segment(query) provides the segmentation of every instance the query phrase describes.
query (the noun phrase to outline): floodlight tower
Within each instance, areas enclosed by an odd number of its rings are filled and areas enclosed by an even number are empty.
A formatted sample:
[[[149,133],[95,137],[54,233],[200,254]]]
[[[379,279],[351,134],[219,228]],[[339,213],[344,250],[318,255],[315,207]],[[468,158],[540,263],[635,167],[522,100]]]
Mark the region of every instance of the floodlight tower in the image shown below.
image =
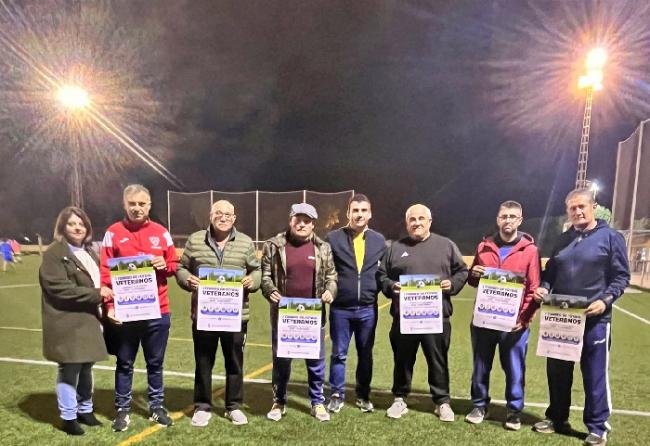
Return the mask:
[[[90,104],[89,94],[81,87],[73,85],[65,85],[60,87],[56,94],[56,98],[62,107],[67,111],[71,113],[76,113],[84,111]],[[71,205],[78,207],[83,207],[82,185],[80,171],[80,148],[74,144],[71,150],[73,168],[72,173],[70,190],[71,196]]]
[[[587,180],[587,171],[589,140],[592,110],[593,96],[595,91],[600,91],[603,87],[603,68],[607,58],[606,50],[600,48],[594,48],[587,55],[585,66],[586,70],[586,74],[579,77],[578,88],[587,90],[579,153],[575,188],[589,188],[589,183]]]

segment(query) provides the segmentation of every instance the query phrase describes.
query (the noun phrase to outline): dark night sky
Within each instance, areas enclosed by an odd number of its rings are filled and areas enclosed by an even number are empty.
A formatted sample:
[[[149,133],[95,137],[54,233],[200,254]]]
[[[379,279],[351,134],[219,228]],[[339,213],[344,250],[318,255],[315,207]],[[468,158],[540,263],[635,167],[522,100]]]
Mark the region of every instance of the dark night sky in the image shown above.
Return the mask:
[[[434,229],[453,237],[473,228],[486,233],[493,223],[497,204],[506,199],[520,200],[528,217],[563,214],[562,199],[574,183],[584,99],[575,89],[575,65],[590,42],[604,37],[595,32],[610,21],[620,35],[604,36],[626,50],[627,60],[616,64],[617,84],[595,98],[588,173],[605,187],[599,200],[611,206],[617,142],[627,137],[650,112],[648,61],[650,11],[645,1],[610,2],[490,0],[436,2],[378,1],[118,1],[105,3],[124,29],[156,30],[155,39],[143,40],[125,37],[127,43],[146,56],[146,63],[137,67],[137,80],[143,80],[163,112],[158,131],[165,135],[154,144],[148,132],[139,141],[160,155],[166,165],[190,190],[292,190],[305,188],[320,191],[354,189],[367,193],[374,203],[374,226],[394,237],[400,231],[405,207],[422,201],[434,210]],[[0,209],[0,235],[51,231],[54,217],[67,200],[66,181],[43,159],[21,159],[22,137],[0,134]],[[98,232],[120,215],[120,187],[131,181],[143,182],[153,189],[157,216],[165,217],[164,197],[168,184],[134,157],[114,175],[89,174],[85,184],[85,200]],[[5,124],[12,109],[5,105]],[[35,25],[41,20],[37,15],[30,18]]]

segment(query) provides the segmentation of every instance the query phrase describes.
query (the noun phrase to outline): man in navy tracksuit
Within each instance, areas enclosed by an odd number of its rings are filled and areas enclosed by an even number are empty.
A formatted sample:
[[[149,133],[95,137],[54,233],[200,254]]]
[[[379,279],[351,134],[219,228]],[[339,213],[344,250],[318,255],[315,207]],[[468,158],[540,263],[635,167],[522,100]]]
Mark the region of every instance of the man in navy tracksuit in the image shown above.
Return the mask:
[[[594,212],[596,206],[591,190],[578,189],[569,193],[565,201],[568,215],[572,227],[561,235],[542,276],[541,286],[535,291],[535,298],[539,301],[549,292],[586,297],[590,302],[585,312],[587,319],[580,365],[582,373],[585,397],[583,420],[589,431],[585,445],[605,445],[611,427],[607,421],[611,411],[610,391],[608,379],[608,362],[609,358],[611,314],[612,305],[623,293],[629,282],[630,277],[625,243],[623,237],[601,220],[595,219]],[[571,429],[568,422],[574,362],[548,358],[547,365],[550,404],[546,412],[546,420],[534,424],[534,430],[543,433],[566,432]]]
[[[375,277],[379,262],[385,251],[385,238],[379,233],[368,228],[368,223],[371,218],[371,203],[364,194],[356,194],[349,200],[347,216],[349,221],[348,226],[332,231],[327,235],[326,240],[331,246],[338,277],[338,294],[330,308],[330,334],[332,342],[332,349],[330,369],[331,398],[327,408],[331,412],[339,412],[344,405],[345,395],[345,374],[347,354],[351,338],[354,333],[358,361],[356,375],[356,404],[362,412],[372,412],[374,408],[369,398],[373,364],[372,352],[378,315],[377,304],[378,287]]]

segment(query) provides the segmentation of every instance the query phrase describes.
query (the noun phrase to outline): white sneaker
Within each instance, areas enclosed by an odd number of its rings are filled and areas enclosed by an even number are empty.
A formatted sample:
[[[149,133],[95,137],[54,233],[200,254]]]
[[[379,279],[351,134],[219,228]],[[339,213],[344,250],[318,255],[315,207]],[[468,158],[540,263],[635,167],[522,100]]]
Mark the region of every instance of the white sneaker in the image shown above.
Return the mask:
[[[245,414],[241,410],[237,409],[230,411],[226,411],[224,415],[226,419],[230,419],[233,425],[243,425],[248,424],[248,420]]]
[[[399,419],[408,412],[407,404],[405,402],[403,398],[395,398],[393,404],[387,409],[386,413],[387,417],[395,419]]]
[[[434,414],[438,416],[441,421],[446,422],[453,422],[455,419],[455,415],[453,411],[448,403],[444,403],[440,405],[436,405],[434,412]]]
[[[344,406],[344,401],[340,396],[338,393],[333,393],[335,394],[332,394],[329,402],[327,406],[327,410],[332,413],[339,413],[340,411]]]
[[[317,419],[318,421],[323,422],[330,421],[330,415],[323,404],[317,404],[312,406],[311,411],[311,415]]]
[[[207,426],[212,416],[212,412],[210,411],[201,410],[197,409],[195,411],[191,421],[191,425],[195,427],[203,427]]]
[[[273,421],[280,421],[282,417],[286,412],[286,406],[278,403],[274,403],[271,409],[267,414],[267,418]]]

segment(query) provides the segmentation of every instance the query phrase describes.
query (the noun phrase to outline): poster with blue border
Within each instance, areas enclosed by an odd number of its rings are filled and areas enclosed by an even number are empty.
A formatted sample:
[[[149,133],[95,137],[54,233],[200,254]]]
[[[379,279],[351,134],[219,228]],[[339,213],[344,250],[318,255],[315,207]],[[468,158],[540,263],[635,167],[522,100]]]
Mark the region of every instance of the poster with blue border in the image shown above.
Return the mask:
[[[400,334],[434,334],[443,332],[443,314],[442,293],[439,276],[431,274],[419,274],[417,275],[400,275],[400,283],[401,287],[399,296]]]
[[[277,339],[277,356],[285,358],[316,359],[320,358],[321,344],[321,332],[322,304],[321,299],[311,298],[282,297],[279,303],[278,310]]]
[[[586,319],[584,308],[563,308],[555,306],[543,305],[541,311],[537,350],[537,356],[553,358],[568,361],[579,362],[581,357]]]
[[[149,255],[125,257],[112,258],[108,261],[114,298],[115,318],[122,322],[127,322],[144,320],[157,319],[161,317],[156,276],[152,263],[153,256]]]
[[[200,267],[198,271],[199,283],[197,295],[196,321],[198,330],[207,331],[241,332],[243,301],[243,287],[241,281],[244,275],[243,270],[233,269],[222,269],[211,267]]]
[[[485,268],[485,271],[479,282],[474,308],[472,324],[477,327],[492,329],[500,331],[509,332],[516,326],[524,292],[525,276],[522,274],[503,269],[493,268]]]

